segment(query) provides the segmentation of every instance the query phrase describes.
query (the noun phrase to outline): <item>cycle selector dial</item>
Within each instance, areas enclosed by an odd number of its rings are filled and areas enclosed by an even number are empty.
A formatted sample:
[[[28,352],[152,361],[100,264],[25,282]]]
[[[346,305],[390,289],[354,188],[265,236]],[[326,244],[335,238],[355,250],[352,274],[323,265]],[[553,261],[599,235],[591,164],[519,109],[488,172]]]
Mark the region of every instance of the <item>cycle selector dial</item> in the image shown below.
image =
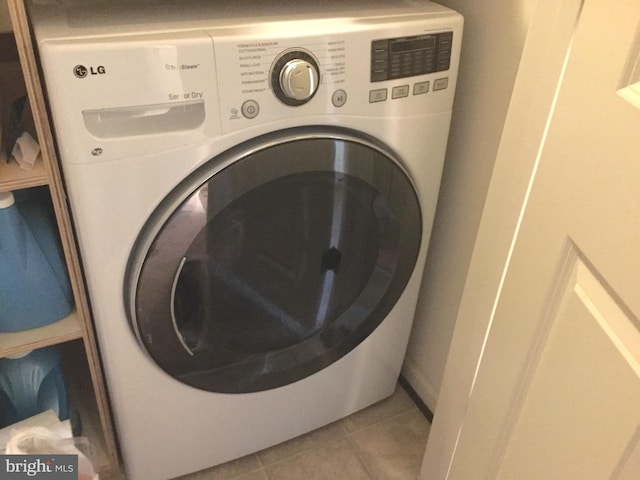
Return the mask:
[[[285,96],[291,99],[300,100],[305,100],[311,98],[317,89],[318,83],[318,73],[316,69],[312,64],[305,60],[299,59],[293,59],[286,63],[280,72],[280,86]]]
[[[308,53],[303,51],[296,50],[286,52],[277,59],[273,66],[271,76],[271,84],[273,92],[280,101],[291,106],[298,106],[308,102],[314,96],[317,91],[320,78],[318,65],[314,58]]]

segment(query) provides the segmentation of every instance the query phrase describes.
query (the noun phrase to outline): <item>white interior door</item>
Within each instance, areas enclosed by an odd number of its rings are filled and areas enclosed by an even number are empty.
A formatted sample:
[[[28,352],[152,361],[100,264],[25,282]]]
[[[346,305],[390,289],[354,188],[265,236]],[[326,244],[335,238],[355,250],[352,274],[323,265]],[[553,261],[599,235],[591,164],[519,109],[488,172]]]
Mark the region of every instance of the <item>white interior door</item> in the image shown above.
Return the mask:
[[[519,76],[473,260],[421,474],[422,479],[496,480],[639,479],[640,473],[640,114],[633,90],[640,78],[640,4],[637,0],[610,2],[603,0],[540,1],[524,54]]]

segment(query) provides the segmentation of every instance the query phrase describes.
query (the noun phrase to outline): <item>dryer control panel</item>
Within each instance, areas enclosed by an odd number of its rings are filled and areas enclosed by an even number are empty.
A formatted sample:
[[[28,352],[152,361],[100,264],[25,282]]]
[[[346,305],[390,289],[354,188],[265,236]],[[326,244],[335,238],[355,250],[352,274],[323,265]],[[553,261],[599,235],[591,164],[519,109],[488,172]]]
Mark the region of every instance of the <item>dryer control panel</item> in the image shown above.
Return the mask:
[[[457,74],[462,26],[462,19],[457,16],[442,16],[386,21],[374,20],[371,24],[335,21],[321,25],[300,23],[285,34],[251,30],[209,30],[214,45],[219,96],[220,118],[223,134],[267,122],[275,122],[303,117],[344,115],[368,117],[387,116],[411,116],[451,110]]]

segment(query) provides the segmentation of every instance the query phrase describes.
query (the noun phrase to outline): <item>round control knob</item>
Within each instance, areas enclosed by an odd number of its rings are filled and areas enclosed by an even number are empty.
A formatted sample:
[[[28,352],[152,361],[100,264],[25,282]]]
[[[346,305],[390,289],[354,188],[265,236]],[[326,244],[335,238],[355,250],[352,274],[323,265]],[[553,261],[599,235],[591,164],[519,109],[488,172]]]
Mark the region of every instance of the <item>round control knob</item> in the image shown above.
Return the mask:
[[[316,60],[307,52],[300,50],[292,50],[284,53],[277,58],[272,67],[271,72],[271,84],[273,92],[279,100],[287,105],[294,106],[299,106],[311,100],[317,91],[319,83],[319,69]]]
[[[302,59],[294,59],[287,62],[280,72],[279,82],[284,95],[292,99],[299,100],[306,100],[311,98],[315,92],[318,86],[318,73],[315,67],[307,61]]]

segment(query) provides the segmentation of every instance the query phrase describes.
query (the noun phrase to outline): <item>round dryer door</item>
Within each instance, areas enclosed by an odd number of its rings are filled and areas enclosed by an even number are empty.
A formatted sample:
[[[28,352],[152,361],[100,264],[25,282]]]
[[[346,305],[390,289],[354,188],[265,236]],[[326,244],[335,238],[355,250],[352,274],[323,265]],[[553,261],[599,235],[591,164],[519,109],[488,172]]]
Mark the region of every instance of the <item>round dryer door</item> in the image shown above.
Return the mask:
[[[179,185],[158,207],[141,233],[129,263],[126,292],[129,317],[140,343],[161,369],[182,382],[204,390],[229,393],[253,392],[286,385],[323,369],[354,349],[381,324],[401,295],[414,268],[421,241],[421,211],[411,182],[391,153],[372,140],[340,130],[299,130],[265,136],[212,159]]]

